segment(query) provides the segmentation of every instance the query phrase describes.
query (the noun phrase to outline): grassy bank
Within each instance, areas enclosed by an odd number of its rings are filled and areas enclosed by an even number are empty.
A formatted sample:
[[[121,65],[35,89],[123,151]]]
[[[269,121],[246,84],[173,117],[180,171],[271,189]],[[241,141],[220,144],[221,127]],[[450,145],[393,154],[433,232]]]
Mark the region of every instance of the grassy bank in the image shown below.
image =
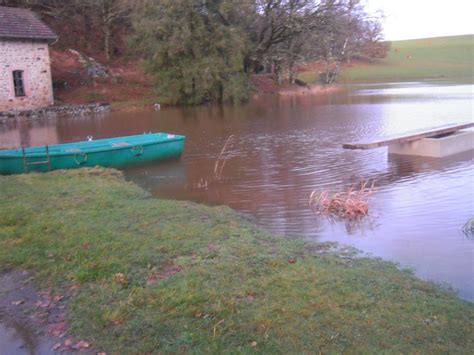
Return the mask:
[[[190,203],[152,199],[137,186],[124,181],[119,172],[103,169],[85,169],[75,171],[23,176],[0,177],[0,267],[26,268],[35,272],[38,286],[59,288],[79,284],[79,293],[68,305],[67,318],[71,333],[91,342],[95,348],[112,353],[182,352],[210,353],[260,352],[271,353],[334,352],[467,352],[474,347],[474,305],[460,300],[454,295],[398,270],[393,264],[366,258],[356,258],[349,251],[330,252],[330,245],[309,245],[303,242],[274,237],[256,229],[226,207],[211,208]]]
[[[462,36],[442,37],[392,42],[391,50],[386,58],[373,64],[358,64],[352,67],[346,67],[341,77],[341,81],[352,82],[407,81],[412,80],[433,78],[473,80],[474,74],[473,60],[474,56],[474,35],[466,35]]]

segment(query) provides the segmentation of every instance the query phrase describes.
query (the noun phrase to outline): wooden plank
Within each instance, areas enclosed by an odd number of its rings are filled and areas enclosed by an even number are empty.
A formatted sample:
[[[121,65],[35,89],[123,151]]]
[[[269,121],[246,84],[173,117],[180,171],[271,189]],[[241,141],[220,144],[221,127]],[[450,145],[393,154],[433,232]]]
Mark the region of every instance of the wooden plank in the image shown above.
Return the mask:
[[[429,129],[424,129],[418,130],[396,135],[388,136],[382,139],[370,142],[363,142],[347,143],[343,144],[343,149],[370,149],[385,146],[392,144],[408,142],[425,138],[434,137],[440,135],[452,133],[467,128],[474,127],[474,122],[469,122],[471,123],[448,125]]]

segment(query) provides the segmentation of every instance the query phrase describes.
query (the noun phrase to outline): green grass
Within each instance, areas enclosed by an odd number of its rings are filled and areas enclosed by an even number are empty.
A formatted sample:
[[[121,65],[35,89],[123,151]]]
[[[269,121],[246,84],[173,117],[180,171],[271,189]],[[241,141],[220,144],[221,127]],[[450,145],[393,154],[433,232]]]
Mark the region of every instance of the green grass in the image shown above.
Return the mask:
[[[0,267],[26,268],[35,272],[38,286],[60,288],[76,283],[80,284],[79,294],[68,303],[67,316],[73,334],[89,341],[98,349],[112,353],[314,353],[318,352],[469,353],[474,347],[474,305],[460,300],[452,293],[418,279],[390,263],[368,258],[357,258],[350,249],[331,252],[331,244],[312,244],[269,235],[242,220],[234,211],[224,207],[207,207],[191,203],[153,199],[137,186],[125,181],[117,170],[95,169],[0,177]],[[152,275],[168,276],[151,285],[145,281]],[[114,283],[114,274],[124,272],[126,283]],[[179,273],[165,275],[170,266],[183,268]]]
[[[306,83],[313,84],[319,84],[319,76],[317,72],[313,71],[304,71],[306,72],[302,72],[298,73],[298,78]]]
[[[474,82],[474,35],[465,35],[463,36],[442,37],[392,42],[391,48],[386,58],[378,60],[374,63],[361,63],[356,61],[351,65],[345,65],[337,82],[347,83],[354,82],[364,83],[375,82],[404,81],[427,79],[453,79],[457,81]],[[298,75],[301,80],[310,83],[318,82],[318,76],[316,72],[303,72]]]
[[[454,79],[464,79],[472,82],[474,75],[474,35],[465,35],[463,36],[441,37],[414,40],[396,41],[392,42],[391,49],[387,57],[371,65],[360,65],[344,69],[341,80],[347,82],[402,81],[437,78]]]

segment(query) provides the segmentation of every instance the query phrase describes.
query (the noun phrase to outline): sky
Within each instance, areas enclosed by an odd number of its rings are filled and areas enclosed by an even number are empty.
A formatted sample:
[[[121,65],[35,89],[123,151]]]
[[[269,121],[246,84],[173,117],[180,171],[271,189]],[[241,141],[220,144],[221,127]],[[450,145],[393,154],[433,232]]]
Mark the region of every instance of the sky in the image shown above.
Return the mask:
[[[383,24],[385,37],[386,40],[397,40],[456,35],[465,34],[474,34],[474,0],[365,0],[366,8],[369,12],[374,13],[378,10],[383,10],[385,17]]]

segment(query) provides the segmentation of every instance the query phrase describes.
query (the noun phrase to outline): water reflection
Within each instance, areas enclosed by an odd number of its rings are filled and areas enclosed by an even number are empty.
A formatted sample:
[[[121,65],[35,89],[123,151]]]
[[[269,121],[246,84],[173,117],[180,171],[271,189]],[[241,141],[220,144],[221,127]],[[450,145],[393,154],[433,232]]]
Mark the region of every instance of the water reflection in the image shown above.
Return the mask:
[[[15,121],[13,122],[9,122],[0,127],[0,129],[3,128],[0,135],[0,149],[6,149],[18,147],[24,147],[48,144],[59,141],[57,130],[55,125],[53,124],[32,125],[31,122],[25,121]]]
[[[406,83],[394,85],[373,85],[365,87],[349,87],[335,94],[259,98],[244,106],[206,106],[180,109],[170,108],[157,112],[115,113],[110,116],[87,117],[27,123],[27,126],[13,125],[0,127],[0,141],[8,140],[13,134],[21,144],[35,142],[49,143],[79,140],[91,134],[97,138],[134,134],[150,131],[165,131],[188,135],[185,152],[181,160],[145,166],[127,170],[127,176],[160,197],[186,199],[212,204],[225,204],[254,216],[259,226],[287,236],[302,235],[310,239],[335,240],[416,269],[417,274],[429,280],[447,283],[460,290],[460,296],[474,300],[474,241],[465,237],[461,229],[467,219],[474,216],[474,184],[472,153],[463,154],[446,159],[418,158],[388,156],[385,148],[363,151],[341,150],[341,143],[362,139],[366,140],[420,128],[472,120],[472,85],[441,85],[434,83]],[[315,189],[340,189],[364,179],[375,179],[378,189],[371,199],[371,218],[363,225],[349,226],[342,222],[333,223],[315,215],[308,207],[309,194]],[[230,134],[236,137],[228,149],[229,157],[223,171],[223,182],[213,182],[214,162]],[[208,181],[207,187],[198,186],[200,181]]]

